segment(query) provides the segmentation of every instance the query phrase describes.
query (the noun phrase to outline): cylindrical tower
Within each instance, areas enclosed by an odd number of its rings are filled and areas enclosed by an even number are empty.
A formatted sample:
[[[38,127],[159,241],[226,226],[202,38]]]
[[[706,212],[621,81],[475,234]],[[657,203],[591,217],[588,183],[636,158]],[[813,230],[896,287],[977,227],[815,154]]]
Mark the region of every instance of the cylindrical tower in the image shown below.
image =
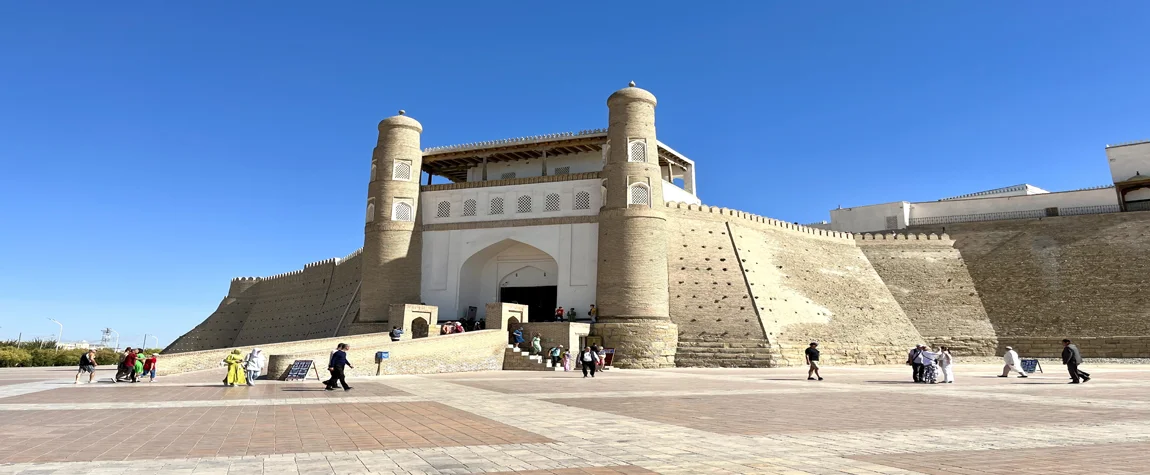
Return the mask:
[[[636,87],[632,81],[629,87],[616,91],[609,98],[608,152],[602,175],[606,182],[606,199],[599,215],[597,302],[599,317],[591,332],[603,338],[604,344],[617,350],[613,364],[620,367],[649,368],[673,366],[678,339],[677,328],[669,319],[666,220],[665,216],[654,119],[657,100],[650,92]]]
[[[362,256],[362,278],[360,290],[360,321],[387,323],[389,304],[420,304],[422,237],[419,222],[419,183],[422,160],[420,145],[421,123],[406,116],[402,110],[396,115],[380,121],[378,140],[373,154],[368,194],[364,246]]]

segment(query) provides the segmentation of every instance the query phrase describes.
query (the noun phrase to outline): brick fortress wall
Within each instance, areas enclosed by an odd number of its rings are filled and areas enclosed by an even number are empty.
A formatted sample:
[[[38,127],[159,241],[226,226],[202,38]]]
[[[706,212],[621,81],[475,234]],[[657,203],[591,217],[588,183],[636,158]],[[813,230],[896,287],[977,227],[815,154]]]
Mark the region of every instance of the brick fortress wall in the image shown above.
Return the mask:
[[[360,278],[360,250],[342,259],[330,259],[306,265],[302,270],[264,278],[250,277],[234,279],[226,296],[216,311],[203,322],[176,340],[164,350],[165,354],[329,337],[352,334],[386,331],[382,326],[364,325],[354,322],[358,312],[358,295],[356,291]]]
[[[1061,338],[1078,339],[1084,357],[1150,357],[1150,270],[1150,212],[1118,213],[912,227],[908,230],[917,233],[948,233],[967,265],[975,286],[998,337],[999,348],[1010,344],[1024,356],[1049,357],[1059,355]]]
[[[948,235],[931,234],[865,234],[856,236],[856,242],[900,306],[929,344],[951,346],[953,354],[986,356],[995,354],[998,341],[993,327],[980,299],[966,263]]]
[[[803,351],[810,341],[819,341],[825,362],[868,364],[901,363],[908,348],[922,339],[850,235],[804,227],[737,211],[683,203],[668,203],[668,260],[671,316],[680,331],[679,366],[774,366],[803,364]]]

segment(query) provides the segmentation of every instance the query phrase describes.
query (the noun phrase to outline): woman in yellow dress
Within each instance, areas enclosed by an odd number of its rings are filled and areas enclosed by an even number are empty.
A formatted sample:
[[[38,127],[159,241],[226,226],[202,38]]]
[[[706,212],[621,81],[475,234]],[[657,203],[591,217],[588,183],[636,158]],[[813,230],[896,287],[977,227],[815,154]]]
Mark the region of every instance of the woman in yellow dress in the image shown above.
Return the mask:
[[[238,384],[242,385],[246,385],[246,376],[243,367],[243,357],[240,349],[235,349],[222,361],[227,365],[228,371],[223,383],[227,386],[232,387]]]

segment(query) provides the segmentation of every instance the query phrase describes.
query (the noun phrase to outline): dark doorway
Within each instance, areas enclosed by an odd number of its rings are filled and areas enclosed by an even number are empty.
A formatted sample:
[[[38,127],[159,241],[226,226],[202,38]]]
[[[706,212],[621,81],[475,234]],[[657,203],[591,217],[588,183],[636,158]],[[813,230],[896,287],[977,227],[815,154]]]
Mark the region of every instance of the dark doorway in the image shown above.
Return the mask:
[[[412,323],[411,333],[412,339],[424,338],[428,337],[429,328],[429,324],[427,320],[422,318],[415,318]]]
[[[516,303],[525,305],[529,307],[527,320],[533,322],[539,322],[550,321],[554,314],[557,304],[557,286],[539,286],[537,287],[504,287],[500,289],[500,301],[506,303]]]

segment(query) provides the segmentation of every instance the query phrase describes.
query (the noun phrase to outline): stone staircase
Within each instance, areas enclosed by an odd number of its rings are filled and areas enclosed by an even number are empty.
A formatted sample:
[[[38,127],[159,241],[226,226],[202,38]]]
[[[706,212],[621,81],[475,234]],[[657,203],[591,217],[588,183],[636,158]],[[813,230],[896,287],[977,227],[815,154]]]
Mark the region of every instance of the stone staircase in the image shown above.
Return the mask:
[[[683,367],[770,367],[787,366],[790,364],[765,340],[734,340],[722,338],[693,338],[680,336],[676,356],[676,366]]]
[[[528,351],[519,350],[513,344],[507,344],[505,351],[505,356],[503,370],[549,371],[558,371],[562,369],[561,367],[553,367],[549,358],[537,355],[530,355]]]

